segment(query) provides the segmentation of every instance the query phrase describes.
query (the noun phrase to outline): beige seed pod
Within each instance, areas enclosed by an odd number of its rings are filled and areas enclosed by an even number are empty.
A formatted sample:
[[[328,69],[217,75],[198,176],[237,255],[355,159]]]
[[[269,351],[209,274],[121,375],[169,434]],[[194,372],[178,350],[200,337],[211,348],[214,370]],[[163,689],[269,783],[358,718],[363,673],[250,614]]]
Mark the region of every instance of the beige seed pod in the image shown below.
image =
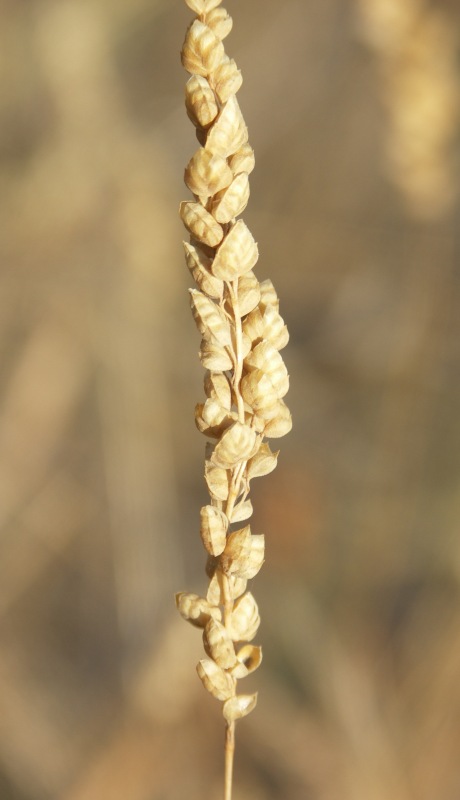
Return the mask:
[[[266,424],[264,430],[265,435],[270,438],[279,438],[289,433],[292,428],[292,419],[290,411],[284,402],[281,399],[278,403],[278,414]]]
[[[250,174],[254,168],[255,164],[254,152],[250,144],[247,141],[228,161],[234,175],[244,172]]]
[[[260,299],[260,292],[259,283],[254,273],[251,271],[239,278],[238,285],[238,298],[240,313],[242,317],[248,314],[256,307]]]
[[[230,412],[220,406],[217,400],[209,397],[205,404],[197,404],[195,410],[195,420],[198,430],[205,435],[212,438],[220,438],[225,430],[238,419],[236,412]]]
[[[232,341],[230,326],[228,319],[218,305],[203,293],[197,290],[191,289],[190,292],[192,313],[199,331],[207,338],[212,338],[221,346],[226,346],[231,345]]]
[[[289,379],[286,367],[280,354],[270,342],[264,340],[256,346],[252,352],[245,358],[245,368],[250,371],[257,369],[267,374],[277,393],[279,398],[283,397],[287,392],[289,388]]]
[[[180,205],[180,216],[185,226],[193,236],[201,242],[210,247],[216,247],[222,240],[224,233],[223,229],[210,213],[198,202],[183,201]]]
[[[279,395],[269,376],[260,369],[256,369],[244,376],[241,382],[241,393],[246,403],[255,411],[261,413],[265,410],[269,410],[269,417],[274,409],[273,415],[276,415],[277,402]]]
[[[276,468],[279,451],[273,453],[267,443],[263,443],[253,458],[248,462],[247,473],[248,480],[251,480],[252,478],[264,476],[269,474]]]
[[[233,510],[231,517],[231,522],[235,523],[244,521],[251,517],[253,513],[253,508],[251,500],[245,500],[236,505]]]
[[[208,588],[207,599],[211,606],[216,606],[224,604],[224,595],[222,585],[222,573],[216,569],[212,577]],[[239,597],[246,591],[247,584],[247,580],[233,575],[227,577],[229,596],[231,600],[235,600]]]
[[[250,191],[248,175],[244,172],[235,177],[231,184],[217,193],[213,199],[211,209],[213,215],[217,221],[223,224],[228,223],[241,214],[248,203]]]
[[[227,500],[229,492],[229,473],[224,469],[220,467],[216,467],[208,458],[205,463],[205,478],[208,488],[210,494],[213,499],[223,501]]]
[[[213,31],[218,38],[222,40],[230,33],[233,25],[232,19],[224,8],[220,7],[209,12],[206,16],[206,23]]]
[[[216,445],[212,456],[212,460],[215,465],[226,469],[230,469],[242,462],[247,460],[253,456],[256,449],[257,439],[256,433],[248,426],[237,421],[223,433],[222,437]]]
[[[224,284],[221,280],[212,275],[210,268],[212,261],[200,248],[190,243],[184,242],[185,255],[186,263],[199,289],[212,298],[218,300],[222,299]]]
[[[242,114],[235,96],[231,95],[223,107],[220,113],[208,133],[206,141],[206,149],[225,158],[227,158],[237,152],[247,140],[248,132]]]
[[[227,673],[211,659],[202,659],[197,666],[197,672],[206,690],[218,700],[225,701],[233,696],[234,692],[234,681],[231,676]]]
[[[208,372],[205,374],[204,385],[205,393],[208,398],[212,398],[218,401],[221,407],[229,411],[231,409],[232,401],[231,387],[227,376],[221,372]]]
[[[233,174],[225,159],[201,147],[193,156],[186,167],[184,175],[184,180],[188,188],[196,195],[204,197],[209,197],[232,184]]]
[[[231,96],[235,95],[241,87],[243,80],[241,72],[238,68],[234,60],[225,56],[223,60],[218,65],[211,77],[212,83],[219,100],[222,104],[227,102]]]
[[[233,643],[228,631],[224,625],[212,619],[210,619],[205,628],[203,634],[203,642],[205,651],[209,657],[213,659],[218,665],[224,669],[230,669],[236,662],[236,656]]]
[[[240,664],[245,667],[247,675],[253,672],[260,666],[262,660],[262,648],[258,646],[248,644],[243,646],[237,653],[237,659]],[[234,675],[235,668],[233,668],[232,672]]]
[[[256,601],[251,593],[249,591],[236,601],[231,615],[231,619],[229,629],[230,636],[235,641],[251,641],[256,634],[260,624],[260,618]]]
[[[225,548],[226,540],[226,534],[228,526],[228,521],[226,515],[216,507],[207,505],[201,508],[200,517],[201,520],[200,533],[204,546],[208,553],[214,556],[219,556]]]
[[[227,543],[224,551],[220,558],[222,569],[228,574],[233,574],[246,579],[251,579],[259,572],[264,560],[264,552],[265,544],[263,535],[252,535],[249,525],[238,531],[232,532],[227,538]]]
[[[212,272],[216,277],[229,282],[249,272],[255,265],[258,259],[258,248],[251,233],[243,220],[238,220],[232,227],[220,246],[218,250],[212,265]]]
[[[261,298],[260,299],[260,306],[263,311],[266,307],[270,305],[274,307],[278,312],[279,308],[279,299],[276,292],[272,282],[268,278],[260,283]]]
[[[183,46],[181,54],[182,64],[187,71],[193,74],[200,75],[205,77],[216,69],[225,56],[224,48],[221,41],[209,27],[198,20],[195,20],[188,29]]]
[[[206,14],[211,11],[215,8],[220,4],[222,0],[185,0],[186,4],[199,15]]]
[[[211,618],[221,621],[221,612],[219,608],[214,606],[206,599],[192,593],[180,592],[175,595],[176,605],[179,612],[184,619],[197,627],[204,628]]]
[[[200,75],[192,75],[188,81],[185,88],[185,103],[187,114],[195,126],[205,129],[211,124],[216,117],[219,110],[214,92],[206,79]]]
[[[213,371],[222,371],[232,369],[234,363],[229,354],[228,350],[205,337],[202,341],[199,353],[200,360],[204,368]]]
[[[253,344],[258,344],[263,339],[268,340],[277,350],[281,350],[288,343],[289,337],[288,331],[284,321],[274,306],[268,305],[262,311],[260,307],[254,309],[245,320],[243,324],[243,331],[250,337]]]
[[[223,712],[224,717],[228,724],[229,724],[248,715],[255,707],[257,703],[257,693],[249,695],[240,695],[231,698],[224,703]]]

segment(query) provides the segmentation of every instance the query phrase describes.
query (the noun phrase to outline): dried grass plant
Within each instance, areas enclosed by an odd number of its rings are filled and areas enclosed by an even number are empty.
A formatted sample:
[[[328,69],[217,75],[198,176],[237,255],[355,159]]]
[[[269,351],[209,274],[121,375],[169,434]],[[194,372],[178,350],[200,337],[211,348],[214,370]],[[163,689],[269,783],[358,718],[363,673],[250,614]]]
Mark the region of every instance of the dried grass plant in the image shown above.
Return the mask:
[[[206,657],[200,660],[196,670],[206,690],[223,703],[223,713],[226,723],[225,765],[225,800],[231,800],[236,721],[250,713],[256,705],[257,694],[239,694],[238,682],[261,664],[262,648],[251,643],[261,623],[257,604],[246,583],[258,573],[264,561],[264,535],[252,533],[249,523],[239,528],[254,512],[249,497],[251,480],[269,473],[276,467],[278,452],[272,452],[265,439],[282,436],[291,430],[291,415],[283,399],[289,387],[288,373],[279,351],[288,343],[288,331],[280,314],[278,297],[270,280],[259,282],[253,270],[258,259],[258,249],[253,236],[240,216],[249,199],[249,174],[254,166],[254,153],[248,141],[248,132],[236,96],[243,80],[236,63],[225,54],[223,40],[232,29],[232,20],[218,0],[185,0],[197,16],[188,28],[182,51],[182,64],[191,75],[186,85],[185,104],[200,144],[185,170],[185,182],[195,198],[181,203],[180,214],[191,240],[184,243],[186,262],[198,288],[190,289],[192,313],[202,338],[199,356],[206,373],[204,384],[206,399],[196,407],[195,418],[198,429],[211,440],[206,447],[205,477],[211,500],[201,510],[200,535],[208,556],[207,573],[211,581],[205,598],[185,591],[176,595],[177,606],[183,618],[202,629]]]
[[[457,64],[459,39],[457,30],[446,9],[422,0],[359,0],[364,35],[377,56],[383,94],[388,116],[388,130],[386,134],[386,148],[389,174],[393,182],[399,189],[411,214],[422,219],[437,219],[452,209],[457,193],[455,174],[455,146],[459,117],[459,86]]]

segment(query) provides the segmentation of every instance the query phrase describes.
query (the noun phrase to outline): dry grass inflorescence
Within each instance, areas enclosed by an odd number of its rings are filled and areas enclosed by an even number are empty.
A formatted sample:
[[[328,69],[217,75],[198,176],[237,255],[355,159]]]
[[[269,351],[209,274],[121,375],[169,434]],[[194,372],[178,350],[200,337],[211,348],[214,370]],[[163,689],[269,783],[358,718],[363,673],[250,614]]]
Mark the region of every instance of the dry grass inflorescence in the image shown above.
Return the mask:
[[[202,338],[199,356],[206,373],[204,384],[206,399],[196,407],[195,418],[198,429],[212,440],[206,447],[205,477],[211,500],[201,510],[200,536],[208,555],[207,570],[210,582],[206,598],[182,591],[175,598],[183,618],[202,629],[205,655],[196,668],[205,688],[222,703],[226,726],[225,800],[231,797],[235,721],[249,714],[256,706],[257,694],[238,694],[236,683],[261,665],[262,648],[249,643],[255,638],[260,622],[257,604],[246,583],[258,573],[264,561],[264,535],[253,533],[247,522],[253,511],[249,496],[251,479],[269,474],[276,466],[278,453],[271,450],[265,439],[284,436],[291,428],[291,415],[283,399],[289,388],[288,372],[279,351],[288,343],[288,331],[279,312],[279,300],[270,280],[259,282],[253,270],[258,259],[258,249],[253,236],[240,216],[249,199],[249,175],[254,166],[254,155],[236,95],[243,80],[236,63],[225,54],[223,40],[231,30],[232,20],[218,0],[185,0],[197,16],[188,29],[182,51],[182,64],[191,75],[186,85],[185,103],[200,145],[185,169],[185,182],[195,199],[181,203],[180,214],[191,240],[184,243],[186,262],[198,288],[190,290],[193,316]]]

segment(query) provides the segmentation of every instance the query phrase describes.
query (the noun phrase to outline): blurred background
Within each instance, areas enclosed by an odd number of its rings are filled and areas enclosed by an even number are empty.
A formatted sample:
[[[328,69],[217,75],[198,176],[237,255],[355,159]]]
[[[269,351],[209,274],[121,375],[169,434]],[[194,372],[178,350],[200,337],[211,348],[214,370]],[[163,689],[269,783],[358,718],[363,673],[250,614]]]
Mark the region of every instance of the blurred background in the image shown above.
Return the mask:
[[[259,244],[258,277],[274,281],[292,337],[285,355],[293,386],[287,399],[294,415],[294,432],[281,442],[279,469],[253,486],[254,530],[267,536],[267,562],[252,586],[262,614],[263,665],[245,689],[259,689],[259,708],[237,727],[236,800],[460,800],[460,377],[459,166],[460,0],[227,0],[236,27],[224,44],[245,76],[240,100],[257,158],[245,219]],[[183,107],[184,73],[178,55],[192,13],[181,0],[0,0],[0,349],[0,799],[5,800],[215,800],[221,797],[223,728],[219,704],[204,692],[194,670],[202,652],[200,634],[179,619],[172,600],[175,590],[205,592],[204,555],[198,533],[199,508],[206,500],[203,473],[204,440],[195,429],[193,410],[203,396],[198,337],[189,309],[178,202],[188,196],[181,177],[197,142]]]

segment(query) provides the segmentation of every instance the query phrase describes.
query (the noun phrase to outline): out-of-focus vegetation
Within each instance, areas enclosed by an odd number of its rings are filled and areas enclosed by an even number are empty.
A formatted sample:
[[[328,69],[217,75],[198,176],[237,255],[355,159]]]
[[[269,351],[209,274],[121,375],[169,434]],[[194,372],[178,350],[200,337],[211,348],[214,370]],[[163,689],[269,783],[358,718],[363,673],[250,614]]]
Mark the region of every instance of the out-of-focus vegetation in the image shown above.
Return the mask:
[[[265,660],[256,682],[261,686],[258,711],[239,725],[235,800],[457,800],[460,795],[460,558],[459,291],[458,111],[446,86],[459,88],[459,2],[399,1],[407,20],[382,15],[382,2],[228,0],[235,27],[226,47],[244,73],[241,101],[257,160],[246,219],[260,246],[259,276],[273,279],[292,338],[285,355],[291,373],[294,432],[283,442],[279,468],[254,489],[255,530],[267,536],[267,562],[257,582]],[[197,514],[204,499],[202,439],[193,426],[193,408],[203,395],[196,332],[189,311],[177,205],[188,194],[182,183],[183,169],[194,149],[194,133],[183,108],[184,74],[177,55],[191,14],[180,0],[4,0],[0,7],[0,334],[0,795],[3,800],[215,800],[221,793],[223,732],[218,705],[206,696],[193,668],[201,653],[200,636],[175,617],[173,591],[205,587]]]

